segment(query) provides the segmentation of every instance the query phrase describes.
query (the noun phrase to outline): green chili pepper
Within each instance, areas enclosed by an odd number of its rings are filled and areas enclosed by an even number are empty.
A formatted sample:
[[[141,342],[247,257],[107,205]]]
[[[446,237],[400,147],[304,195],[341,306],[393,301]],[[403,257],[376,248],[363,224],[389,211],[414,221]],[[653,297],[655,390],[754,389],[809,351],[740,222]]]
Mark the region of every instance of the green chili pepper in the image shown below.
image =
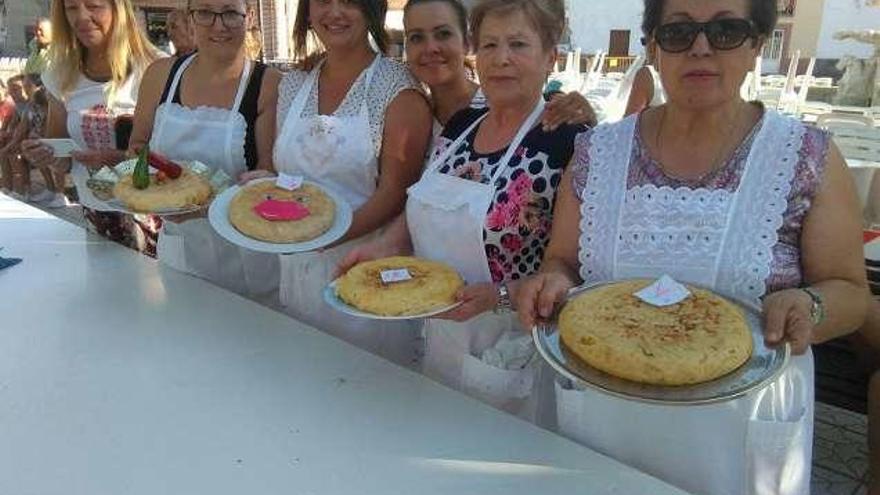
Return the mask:
[[[133,174],[132,179],[133,186],[137,189],[146,189],[150,184],[149,168],[148,161],[149,147],[148,145],[144,145],[139,154]]]

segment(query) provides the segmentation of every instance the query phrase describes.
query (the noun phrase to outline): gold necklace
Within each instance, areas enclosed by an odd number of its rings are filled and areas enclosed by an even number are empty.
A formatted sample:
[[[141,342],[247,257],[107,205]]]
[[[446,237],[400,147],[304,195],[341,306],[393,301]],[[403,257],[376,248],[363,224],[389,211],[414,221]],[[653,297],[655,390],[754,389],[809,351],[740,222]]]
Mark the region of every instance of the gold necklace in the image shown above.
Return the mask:
[[[685,177],[672,173],[663,165],[661,139],[662,129],[665,122],[667,107],[664,105],[661,109],[660,121],[655,136],[655,144],[658,154],[657,164],[665,175],[675,181],[692,184],[699,184],[711,177],[724,168],[729,160],[726,157],[724,152],[728,147],[727,143],[723,142],[716,153],[709,170],[696,177]],[[740,122],[740,118],[742,114],[742,106],[736,114],[731,127],[727,135],[736,137],[741,126]]]

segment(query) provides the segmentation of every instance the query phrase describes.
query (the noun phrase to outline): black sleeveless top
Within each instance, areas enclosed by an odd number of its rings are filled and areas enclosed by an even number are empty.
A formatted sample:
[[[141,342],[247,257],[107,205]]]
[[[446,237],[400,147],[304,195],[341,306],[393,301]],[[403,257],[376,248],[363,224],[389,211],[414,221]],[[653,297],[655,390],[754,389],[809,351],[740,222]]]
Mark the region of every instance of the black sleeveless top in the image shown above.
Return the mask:
[[[263,77],[267,66],[260,62],[252,61],[253,67],[238,112],[244,117],[247,126],[244,146],[247,169],[254,170],[257,166],[257,153],[255,135],[255,126],[258,110],[258,104]],[[178,58],[173,63],[160,100],[160,104],[167,102],[171,86],[174,78],[184,62],[196,54],[195,52]],[[175,93],[172,97],[171,102],[181,104],[181,84],[178,84]]]

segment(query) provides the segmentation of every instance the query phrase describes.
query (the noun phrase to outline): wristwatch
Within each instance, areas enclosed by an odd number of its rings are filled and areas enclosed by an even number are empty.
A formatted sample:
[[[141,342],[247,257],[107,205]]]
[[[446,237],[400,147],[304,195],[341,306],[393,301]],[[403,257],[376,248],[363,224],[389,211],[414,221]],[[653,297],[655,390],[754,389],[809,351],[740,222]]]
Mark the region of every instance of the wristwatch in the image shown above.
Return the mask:
[[[814,326],[820,325],[825,318],[825,306],[823,296],[817,291],[810,287],[805,287],[801,289],[810,297],[812,304],[811,303],[810,316],[811,320]]]
[[[509,292],[506,284],[502,282],[502,283],[496,285],[497,293],[497,300],[494,312],[497,314],[507,313],[513,310]]]

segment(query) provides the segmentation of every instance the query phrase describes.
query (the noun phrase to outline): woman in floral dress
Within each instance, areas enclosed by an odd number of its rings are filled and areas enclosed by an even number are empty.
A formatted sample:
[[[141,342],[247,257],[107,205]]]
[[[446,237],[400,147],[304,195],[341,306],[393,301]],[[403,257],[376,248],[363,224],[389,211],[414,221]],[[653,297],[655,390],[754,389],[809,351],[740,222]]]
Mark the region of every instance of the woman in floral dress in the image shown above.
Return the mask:
[[[561,1],[539,0],[483,0],[474,7],[471,27],[476,48],[477,68],[489,108],[467,108],[452,116],[436,143],[421,181],[410,189],[405,216],[391,225],[380,239],[354,250],[339,266],[343,270],[360,261],[398,254],[410,254],[447,263],[455,268],[468,284],[458,295],[461,306],[426,322],[423,372],[436,380],[524,418],[541,422],[543,415],[537,409],[542,369],[527,338],[523,338],[514,317],[508,312],[509,293],[520,279],[535,272],[539,267],[549,235],[556,190],[573,150],[574,137],[585,127],[566,124],[547,132],[539,122],[545,106],[541,91],[548,71],[552,68],[564,20],[564,7]],[[510,360],[509,351],[518,355]]]

